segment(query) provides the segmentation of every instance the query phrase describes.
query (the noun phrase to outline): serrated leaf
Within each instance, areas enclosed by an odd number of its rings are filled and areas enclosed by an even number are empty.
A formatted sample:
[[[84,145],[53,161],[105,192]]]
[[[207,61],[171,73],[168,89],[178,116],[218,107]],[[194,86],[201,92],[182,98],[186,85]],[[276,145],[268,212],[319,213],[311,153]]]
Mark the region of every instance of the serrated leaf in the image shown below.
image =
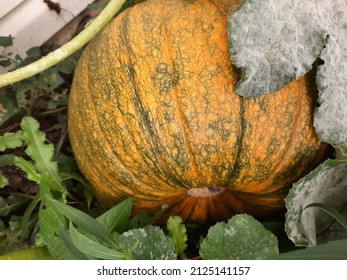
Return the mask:
[[[227,223],[223,222],[218,223],[210,228],[207,236],[202,242],[200,250],[200,255],[204,260],[211,259],[265,259],[274,258],[278,253],[278,242],[276,237],[269,231],[265,229],[263,225],[249,215],[243,214],[233,216]]]
[[[230,54],[233,62],[244,70],[243,76],[237,87],[237,92],[244,96],[256,96],[277,91],[285,85],[301,76],[311,69],[313,62],[320,58],[324,63],[318,67],[316,79],[319,92],[319,101],[320,105],[316,110],[314,118],[314,126],[320,139],[340,148],[347,153],[347,116],[345,108],[347,108],[347,81],[345,77],[347,72],[347,13],[345,0],[285,0],[281,1],[263,0],[245,0],[230,18],[229,27],[229,34]]]
[[[133,229],[125,232],[119,236],[118,241],[123,245],[130,250],[132,254],[134,259],[139,260],[173,260],[177,258],[175,251],[175,246],[171,239],[165,235],[163,231],[159,227],[155,226],[149,226],[139,229]]]
[[[54,146],[51,144],[45,144],[46,139],[45,134],[39,130],[39,123],[34,119],[30,117],[24,117],[21,123],[25,139],[27,139],[28,143],[27,149],[25,151],[35,162],[35,166],[39,173],[46,174],[50,176],[51,181],[50,188],[57,191],[65,192],[65,191],[58,173],[58,166],[56,161],[53,161],[54,151]]]
[[[287,210],[285,227],[289,238],[298,246],[315,246],[324,242],[338,238],[347,238],[347,233],[340,225],[336,228],[330,225],[335,221],[332,217],[323,211],[317,208],[311,208],[304,211],[305,207],[313,203],[320,203],[332,206],[339,211],[346,210],[347,200],[347,161],[333,160],[327,160],[306,176],[293,185],[285,201]]]
[[[183,253],[187,246],[187,237],[186,228],[182,220],[179,216],[172,216],[168,219],[167,224],[167,228],[169,233],[169,237],[171,238],[175,245],[176,250],[176,254],[179,255]]]
[[[7,133],[2,136],[0,136],[0,152],[4,151],[6,149],[13,149],[19,147],[21,147],[23,143],[23,133],[22,131],[18,131],[14,133],[11,132]]]
[[[83,253],[98,259],[107,260],[119,260],[126,259],[130,256],[126,252],[119,251],[114,248],[112,249],[101,244],[81,233],[75,228],[70,221],[69,231],[71,239],[73,243],[76,247],[78,249]]]
[[[277,259],[286,260],[347,260],[347,239],[344,240],[340,240],[328,242],[328,243],[304,249],[292,251],[292,252],[280,254]]]
[[[37,183],[40,184],[41,180],[41,176],[37,171],[36,167],[30,162],[21,157],[14,156],[14,164],[19,167],[25,172],[26,172],[28,179]]]
[[[97,218],[97,220],[100,224],[106,228],[109,234],[113,233],[115,231],[118,233],[122,233],[129,228],[130,217],[132,206],[132,200],[129,198],[120,203],[113,207]]]

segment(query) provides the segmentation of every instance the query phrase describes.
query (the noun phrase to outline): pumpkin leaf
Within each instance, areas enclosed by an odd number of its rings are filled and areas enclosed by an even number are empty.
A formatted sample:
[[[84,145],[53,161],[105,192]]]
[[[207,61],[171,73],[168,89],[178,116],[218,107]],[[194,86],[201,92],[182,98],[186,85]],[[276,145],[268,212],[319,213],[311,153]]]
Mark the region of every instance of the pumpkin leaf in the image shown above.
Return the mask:
[[[346,231],[347,229],[347,218],[345,217],[339,212],[334,208],[330,206],[320,203],[313,203],[306,206],[304,210],[309,208],[312,207],[317,207],[323,210],[330,215],[338,222],[343,226]]]
[[[172,216],[168,219],[167,224],[167,228],[169,233],[169,237],[171,238],[175,245],[176,250],[176,254],[179,255],[183,253],[187,246],[186,241],[187,243],[187,237],[186,228],[182,220],[179,216]]]
[[[200,256],[204,259],[265,259],[274,258],[278,253],[278,242],[276,237],[269,231],[265,229],[263,225],[249,215],[243,214],[239,214],[230,219],[227,223],[223,222],[218,223],[210,228],[206,237],[202,242],[200,250]]]
[[[328,159],[309,174],[294,184],[285,201],[287,210],[285,228],[289,238],[298,246],[314,246],[336,239],[347,238],[347,232],[333,217],[317,207],[306,207],[315,203],[323,204],[328,207],[332,207],[338,211],[347,214],[346,204],[347,206],[347,176],[347,161],[339,160],[334,160]]]
[[[286,260],[343,260],[347,260],[347,239],[343,239],[345,240],[340,240],[328,242],[328,243],[304,249],[296,250],[291,252],[280,254],[277,259]]]
[[[54,151],[54,146],[51,144],[45,144],[46,139],[45,134],[39,130],[39,123],[34,119],[30,117],[24,117],[21,123],[21,128],[22,126],[24,136],[28,143],[27,149],[25,150],[26,154],[30,156],[35,162],[35,166],[40,174],[48,174],[50,178],[50,189],[56,190],[65,193],[65,191],[58,173],[58,166],[56,161],[53,161]]]
[[[130,250],[132,254],[134,259],[139,260],[173,260],[177,258],[175,251],[175,245],[171,239],[165,235],[163,231],[159,227],[150,225],[140,229],[133,229],[125,232],[119,236],[118,240],[122,245]]]
[[[118,232],[116,233],[121,233],[128,229],[130,220],[129,222],[132,206],[132,200],[129,198],[120,203],[113,207],[97,218],[97,220],[100,224],[106,228],[109,234],[110,234],[114,231]]]
[[[347,73],[347,18],[346,1],[332,0],[328,1],[320,0],[285,0],[281,1],[263,0],[245,0],[235,12],[231,15],[228,28],[231,58],[235,65],[243,69],[243,76],[237,87],[237,92],[243,96],[253,97],[274,92],[306,73],[312,68],[312,64],[319,58],[324,62],[317,69],[316,81],[319,92],[319,100],[320,106],[316,109],[314,117],[314,126],[320,139],[342,149],[346,155],[347,149],[347,116],[346,112],[347,102],[347,81],[345,77]]]

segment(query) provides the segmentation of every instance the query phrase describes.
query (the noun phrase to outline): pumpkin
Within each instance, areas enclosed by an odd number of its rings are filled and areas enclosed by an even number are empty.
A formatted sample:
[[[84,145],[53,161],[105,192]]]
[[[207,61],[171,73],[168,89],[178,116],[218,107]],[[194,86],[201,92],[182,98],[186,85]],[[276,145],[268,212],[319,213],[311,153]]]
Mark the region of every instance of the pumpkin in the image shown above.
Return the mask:
[[[97,198],[109,208],[128,197],[132,197],[134,213],[144,212],[153,213],[167,204],[164,218],[170,215],[179,215],[187,222],[212,222],[229,218],[236,213],[248,213],[255,216],[266,215],[284,206],[284,199],[291,185],[319,163],[326,155],[327,145],[318,140],[312,124],[312,115],[316,100],[314,87],[306,75],[293,82],[278,92],[254,99],[241,98],[235,91],[236,84],[240,77],[240,72],[232,63],[228,53],[227,18],[241,1],[203,0],[149,0],[124,11],[113,20],[85,49],[76,70],[70,96],[68,122],[70,140],[79,168],[91,184]]]

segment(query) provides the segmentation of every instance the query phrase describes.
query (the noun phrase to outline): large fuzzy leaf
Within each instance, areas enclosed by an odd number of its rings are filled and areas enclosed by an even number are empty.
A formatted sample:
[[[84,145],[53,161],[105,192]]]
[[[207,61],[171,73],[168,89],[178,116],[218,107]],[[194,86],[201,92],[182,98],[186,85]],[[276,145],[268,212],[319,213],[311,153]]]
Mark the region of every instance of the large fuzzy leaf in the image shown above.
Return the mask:
[[[239,9],[232,14],[229,24],[230,53],[233,62],[244,70],[242,78],[237,88],[237,92],[244,96],[253,97],[277,91],[291,81],[296,79],[310,70],[314,61],[320,58],[324,63],[318,67],[316,79],[319,91],[319,100],[320,105],[315,112],[314,124],[319,137],[323,140],[341,148],[346,154],[347,148],[347,81],[346,77],[347,71],[347,0],[284,0],[280,1],[266,0],[244,0]]]
[[[298,246],[314,246],[318,244],[327,242],[329,240],[347,238],[347,231],[340,224],[336,222],[334,218],[318,207],[306,207],[314,203],[319,203],[332,207],[338,211],[347,213],[346,209],[347,201],[347,161],[335,160],[327,160],[316,169],[296,183],[294,185],[286,199],[287,214],[286,215],[286,231],[290,239]]]

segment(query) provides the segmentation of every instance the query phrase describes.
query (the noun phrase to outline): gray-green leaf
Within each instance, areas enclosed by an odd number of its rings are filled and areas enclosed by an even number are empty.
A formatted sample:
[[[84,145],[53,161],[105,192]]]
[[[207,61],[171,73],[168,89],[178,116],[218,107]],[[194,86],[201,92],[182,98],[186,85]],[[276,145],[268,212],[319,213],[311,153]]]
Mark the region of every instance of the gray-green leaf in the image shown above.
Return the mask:
[[[339,211],[346,211],[347,199],[347,161],[333,160],[327,160],[309,174],[297,182],[290,191],[286,199],[286,206],[287,210],[286,219],[286,231],[290,239],[298,246],[312,246],[336,239],[347,238],[347,232],[340,224],[336,223],[333,226],[334,218],[322,210],[316,207],[304,208],[313,203],[320,203],[328,205]]]
[[[207,237],[202,242],[200,250],[200,256],[204,259],[265,259],[274,258],[278,253],[278,242],[276,237],[270,231],[266,230],[262,224],[250,216],[245,214],[241,214],[233,217],[227,223],[223,222],[218,223],[209,229]]]
[[[313,63],[319,56],[325,63],[318,67],[316,79],[319,91],[319,100],[320,105],[315,114],[314,125],[319,136],[323,140],[346,151],[347,147],[347,116],[346,112],[347,104],[347,81],[346,77],[347,71],[347,12],[345,0],[284,0],[280,1],[266,0],[244,0],[237,11],[231,15],[229,25],[230,54],[233,62],[244,70],[243,76],[237,88],[237,92],[242,95],[252,97],[274,92],[301,76],[311,69]]]
[[[127,231],[120,235],[118,241],[131,251],[134,259],[141,260],[173,260],[177,258],[175,251],[175,246],[171,239],[165,235],[163,231],[159,227],[150,225],[140,229],[134,229]]]

